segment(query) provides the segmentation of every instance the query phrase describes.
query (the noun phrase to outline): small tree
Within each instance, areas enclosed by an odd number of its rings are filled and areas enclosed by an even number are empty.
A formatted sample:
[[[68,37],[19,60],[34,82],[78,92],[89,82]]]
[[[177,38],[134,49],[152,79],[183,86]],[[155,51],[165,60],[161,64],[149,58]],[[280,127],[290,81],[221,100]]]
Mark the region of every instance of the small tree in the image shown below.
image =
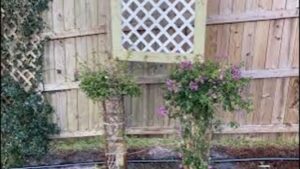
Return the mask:
[[[108,59],[102,64],[100,64],[97,71],[93,71],[84,65],[84,69],[80,75],[80,88],[93,100],[102,102],[104,110],[104,128],[106,140],[106,167],[109,169],[116,169],[114,168],[122,169],[126,169],[126,163],[125,159],[126,153],[126,146],[124,138],[125,132],[124,108],[123,99],[124,96],[136,96],[140,94],[140,91],[137,85],[134,81],[132,77],[127,72],[127,66],[126,62],[120,62],[112,59]]]
[[[240,109],[251,110],[251,105],[249,100],[243,98],[241,94],[242,89],[248,84],[249,80],[241,77],[240,67],[236,66],[227,67],[211,62],[202,63],[198,62],[193,63],[189,61],[183,61],[174,69],[166,83],[165,106],[163,106],[159,109],[159,113],[167,115],[172,118],[179,118],[181,125],[181,132],[183,140],[182,148],[183,158],[183,162],[186,167],[184,168],[203,169],[207,169],[208,165],[208,157],[210,137],[213,127],[220,123],[216,118],[216,112],[222,109],[226,111],[234,111]]]

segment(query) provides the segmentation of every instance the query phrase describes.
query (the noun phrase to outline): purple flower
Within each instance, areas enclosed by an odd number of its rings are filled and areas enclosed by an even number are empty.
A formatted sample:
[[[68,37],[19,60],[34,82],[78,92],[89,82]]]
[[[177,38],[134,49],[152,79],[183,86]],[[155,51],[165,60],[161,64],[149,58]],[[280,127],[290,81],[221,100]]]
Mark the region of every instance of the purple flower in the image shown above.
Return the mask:
[[[163,106],[159,107],[159,108],[156,112],[159,116],[163,117],[168,115],[168,112],[165,106]]]
[[[182,61],[180,64],[180,69],[184,70],[188,70],[192,69],[192,65],[193,66],[191,61]]]
[[[179,91],[179,87],[175,80],[170,80],[169,78],[166,82],[167,89],[172,92],[176,92],[175,93]]]
[[[208,168],[209,169],[216,169],[214,167],[209,165]]]
[[[189,85],[189,88],[193,91],[197,91],[199,87],[198,83],[196,82],[191,81]]]
[[[233,66],[231,69],[231,73],[234,80],[239,80],[241,77],[241,71],[239,67],[237,66]]]

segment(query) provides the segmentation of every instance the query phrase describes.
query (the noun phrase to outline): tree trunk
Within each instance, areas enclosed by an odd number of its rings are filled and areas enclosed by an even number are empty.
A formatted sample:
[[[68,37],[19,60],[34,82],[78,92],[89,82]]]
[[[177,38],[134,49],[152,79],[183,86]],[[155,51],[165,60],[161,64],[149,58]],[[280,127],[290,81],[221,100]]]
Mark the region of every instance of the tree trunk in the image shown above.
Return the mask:
[[[209,128],[207,128],[205,133],[204,135],[205,141],[201,143],[195,143],[192,138],[186,138],[185,141],[184,139],[186,148],[190,150],[194,150],[195,152],[195,144],[207,144],[208,147],[210,147],[210,143],[212,138],[212,130]],[[198,155],[204,160],[208,162],[209,160],[209,152],[210,154],[209,148],[206,150],[205,150]],[[191,131],[194,135],[196,133],[194,132],[199,132],[199,129],[191,119],[190,123]],[[185,165],[182,167],[185,169],[198,169],[191,166]]]
[[[125,120],[124,109],[123,98],[121,97],[112,97],[102,102],[104,110],[104,129],[106,148],[106,168],[109,169],[127,169],[126,156],[126,144],[124,139],[125,129]]]

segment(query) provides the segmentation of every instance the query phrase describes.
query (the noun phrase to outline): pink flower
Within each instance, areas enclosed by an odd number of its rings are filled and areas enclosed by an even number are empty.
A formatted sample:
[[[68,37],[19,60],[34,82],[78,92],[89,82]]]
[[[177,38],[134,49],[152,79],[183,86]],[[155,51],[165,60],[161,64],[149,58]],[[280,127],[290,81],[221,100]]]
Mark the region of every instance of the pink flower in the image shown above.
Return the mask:
[[[179,66],[180,68],[180,69],[184,70],[188,70],[192,69],[192,62],[190,61],[182,61]]]
[[[233,66],[231,69],[231,73],[234,80],[239,80],[241,77],[241,71],[239,67],[237,66]]]
[[[208,169],[216,169],[212,166],[208,166]]]
[[[164,117],[168,115],[168,112],[166,107],[164,106],[163,106],[159,107],[159,108],[156,112],[159,116]]]
[[[189,85],[189,88],[193,91],[197,91],[199,87],[200,86],[196,83],[198,82],[195,82],[191,81]]]
[[[167,89],[172,92],[176,92],[175,93],[179,91],[179,87],[175,80],[170,80],[169,78],[166,82]]]

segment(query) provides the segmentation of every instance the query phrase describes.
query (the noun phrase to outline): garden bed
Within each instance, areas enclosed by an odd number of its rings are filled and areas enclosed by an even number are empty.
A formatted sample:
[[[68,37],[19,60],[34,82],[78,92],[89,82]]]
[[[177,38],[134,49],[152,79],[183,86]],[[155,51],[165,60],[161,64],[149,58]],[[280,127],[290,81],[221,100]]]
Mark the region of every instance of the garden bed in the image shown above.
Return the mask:
[[[161,160],[180,159],[180,153],[175,151],[177,143],[174,143],[174,139],[167,139],[147,138],[139,139],[138,138],[129,140],[129,146],[131,147],[128,151],[127,159],[130,161],[134,160],[137,162],[129,164],[129,169],[177,169],[179,165],[179,162],[142,162],[138,162],[138,160]],[[82,141],[60,142],[56,142],[56,148],[54,148],[45,156],[39,161],[28,159],[26,166],[30,166],[49,165],[83,163],[100,161],[104,161],[104,154],[100,139],[95,139],[83,142]],[[299,147],[297,143],[293,145],[287,146],[270,145],[238,146],[234,146],[218,144],[212,147],[211,155],[212,159],[221,159],[244,158],[275,157],[295,157],[299,158]],[[259,168],[258,166],[263,165],[267,166],[270,165],[272,169],[295,169],[299,168],[299,161],[268,161],[266,162],[258,161],[256,162],[223,163],[216,163],[211,165],[217,169],[248,169]],[[78,167],[82,169],[86,167]]]

